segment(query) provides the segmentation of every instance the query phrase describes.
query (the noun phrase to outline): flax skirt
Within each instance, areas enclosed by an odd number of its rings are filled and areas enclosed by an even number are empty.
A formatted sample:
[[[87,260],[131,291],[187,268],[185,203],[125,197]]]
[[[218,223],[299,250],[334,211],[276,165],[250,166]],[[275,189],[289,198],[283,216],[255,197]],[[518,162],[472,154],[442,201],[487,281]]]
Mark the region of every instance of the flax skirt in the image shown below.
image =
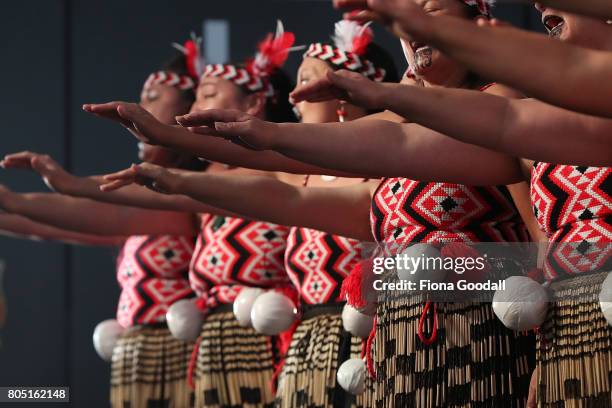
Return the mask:
[[[270,337],[259,334],[251,328],[240,327],[231,310],[231,305],[227,308],[218,308],[205,319],[201,333],[201,341],[198,353],[195,379],[195,404],[197,408],[207,407],[265,407],[273,405],[274,395],[272,389],[275,353]]]
[[[119,338],[113,352],[111,374],[111,407],[116,408],[177,408],[190,407],[193,396],[189,389],[186,379],[187,368],[193,346],[192,344],[174,338],[166,327],[150,327],[142,326],[132,328]]]
[[[377,311],[377,332],[374,341],[374,364],[377,378],[366,385],[365,405],[369,407],[420,407],[523,407],[526,402],[531,375],[535,365],[535,337],[513,332],[504,327],[495,316],[489,303],[437,303],[438,338],[430,345],[424,345],[417,335],[419,322],[424,305],[421,295],[407,298],[381,302]],[[433,317],[429,314],[423,332],[426,338],[431,336]]]
[[[598,297],[602,282],[609,273],[598,273],[573,278],[552,283],[550,289],[553,298],[546,321],[541,328],[538,343],[538,361],[539,377],[538,398],[540,407],[573,407],[612,408],[612,328],[605,319],[600,309]]]
[[[361,339],[353,336],[343,330],[339,306],[335,314],[323,313],[310,318],[306,314],[294,333],[279,380],[276,402],[276,406],[282,408],[305,407],[305,408],[332,407],[336,408],[362,406],[354,396],[344,391],[337,383],[336,376],[338,367],[345,361],[351,358],[359,358],[361,354]]]

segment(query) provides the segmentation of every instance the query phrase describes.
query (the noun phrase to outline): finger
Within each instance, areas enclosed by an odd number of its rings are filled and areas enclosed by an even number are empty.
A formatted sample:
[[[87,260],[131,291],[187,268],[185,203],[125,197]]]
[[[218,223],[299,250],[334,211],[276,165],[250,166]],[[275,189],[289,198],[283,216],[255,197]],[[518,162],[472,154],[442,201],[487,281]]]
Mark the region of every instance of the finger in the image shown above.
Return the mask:
[[[223,137],[225,136],[219,134],[214,127],[214,122],[212,125],[213,127],[203,126],[191,127],[185,128],[188,130],[193,133],[195,133],[200,135],[216,137]]]
[[[113,173],[103,176],[104,180],[108,181],[121,180],[131,178],[133,179],[136,175],[136,172],[134,168],[134,164],[130,168]]]
[[[290,98],[294,100],[296,103],[307,99],[311,96],[320,92],[328,88],[332,85],[330,81],[326,76],[315,81],[310,82],[304,85],[299,86],[290,94]]]
[[[242,112],[235,110],[211,109],[207,110],[194,112],[177,119],[177,122],[183,126],[191,127],[192,126],[213,126],[215,122],[234,122],[239,120],[243,116]]]
[[[100,185],[100,190],[104,192],[109,192],[117,190],[128,185],[133,184],[133,180],[118,180],[110,182]]]
[[[133,167],[135,173],[139,176],[150,178],[156,180],[160,179],[163,175],[165,173],[165,169],[163,167],[148,163],[142,163]]]
[[[363,24],[372,21],[378,22],[385,25],[388,23],[387,19],[380,14],[371,10],[362,10],[356,13],[344,13],[342,18],[349,20],[358,22]]]

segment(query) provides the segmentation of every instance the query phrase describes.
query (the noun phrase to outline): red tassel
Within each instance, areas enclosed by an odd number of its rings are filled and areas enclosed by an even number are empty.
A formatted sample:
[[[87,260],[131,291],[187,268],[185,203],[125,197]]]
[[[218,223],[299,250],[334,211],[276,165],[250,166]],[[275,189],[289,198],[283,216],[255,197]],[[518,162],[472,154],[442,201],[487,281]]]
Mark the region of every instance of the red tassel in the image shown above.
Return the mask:
[[[372,379],[375,379],[376,375],[373,362],[372,351],[373,342],[375,338],[376,334],[376,329],[377,319],[375,315],[372,329],[367,339],[366,346],[366,366],[369,374]]]
[[[533,267],[527,274],[527,278],[528,277],[532,279],[541,284],[542,283],[546,280],[542,269]]]
[[[419,338],[424,345],[429,346],[434,343],[437,339],[437,305],[433,302],[433,324],[431,336],[428,338],[424,336],[423,329],[424,323],[428,312],[432,304],[431,300],[426,302],[426,303],[419,321],[418,331],[417,334]]]
[[[367,292],[363,289],[371,287],[370,282],[372,279],[372,273],[371,273],[373,266],[371,259],[364,259],[355,265],[348,277],[343,280],[341,288],[340,297],[342,300],[346,300],[348,304],[356,308],[364,308],[367,304]]]
[[[195,386],[193,376],[194,378],[194,373],[197,361],[198,354],[201,341],[201,336],[199,336],[194,345],[190,359],[188,367],[187,378],[190,389],[195,390]]]

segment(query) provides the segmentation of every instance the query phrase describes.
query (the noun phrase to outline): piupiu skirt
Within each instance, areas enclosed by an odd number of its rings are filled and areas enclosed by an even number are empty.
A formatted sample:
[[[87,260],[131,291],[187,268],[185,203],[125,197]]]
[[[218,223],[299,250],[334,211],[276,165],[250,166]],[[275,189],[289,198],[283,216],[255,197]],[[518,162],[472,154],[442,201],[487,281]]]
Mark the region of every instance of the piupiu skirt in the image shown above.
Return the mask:
[[[270,337],[259,334],[251,328],[241,327],[231,311],[231,305],[225,305],[216,309],[205,318],[201,333],[201,341],[198,352],[195,379],[195,403],[197,408],[210,407],[265,407],[272,406],[274,398],[272,383],[274,374],[275,351]]]
[[[437,336],[431,345],[425,345],[417,335],[419,323],[424,307],[423,298],[417,295],[379,303],[377,311],[377,330],[374,342],[374,365],[377,377],[366,386],[364,406],[389,408],[400,407],[523,407],[526,402],[531,375],[535,365],[535,339],[533,335],[516,333],[504,327],[494,314],[490,303],[437,303]],[[430,314],[422,331],[427,339],[432,335],[433,319]]]
[[[554,282],[549,286],[552,298],[545,323],[541,327],[538,342],[538,358],[539,380],[538,395],[539,405],[545,407],[573,407],[612,408],[612,328],[605,319],[601,311],[598,298],[602,282],[609,273],[597,273]]]
[[[140,326],[129,329],[119,339],[113,351],[111,373],[111,407],[116,408],[187,408],[192,406],[193,395],[187,384],[187,370],[193,344],[176,339],[171,334],[165,325],[160,326]]]
[[[337,369],[345,361],[351,358],[361,358],[362,340],[344,331],[342,324],[341,307],[337,305],[330,314],[330,308],[314,308],[311,313],[307,312],[294,333],[278,383],[276,406],[280,408],[302,407],[307,408],[336,408],[362,406],[360,397],[356,397],[344,391],[337,382]]]

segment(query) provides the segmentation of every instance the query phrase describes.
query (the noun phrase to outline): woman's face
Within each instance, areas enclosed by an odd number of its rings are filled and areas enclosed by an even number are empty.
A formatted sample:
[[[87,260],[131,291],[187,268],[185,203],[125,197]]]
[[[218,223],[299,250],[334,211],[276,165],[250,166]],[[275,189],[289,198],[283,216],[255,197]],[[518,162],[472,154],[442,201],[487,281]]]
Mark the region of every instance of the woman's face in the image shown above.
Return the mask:
[[[231,81],[224,79],[212,77],[208,77],[202,79],[197,89],[195,102],[192,106],[191,111],[214,109],[235,109],[245,111],[246,95],[242,90]]]
[[[141,90],[140,105],[159,121],[166,124],[175,124],[175,117],[186,113],[189,109],[189,105],[181,95],[181,91],[171,86],[155,84]],[[138,145],[138,155],[140,160],[160,164],[167,164],[175,155],[166,149],[158,146],[152,146],[141,142]]]
[[[301,123],[317,123],[338,122],[337,110],[340,103],[336,100],[329,101],[312,103],[308,102],[299,102],[296,106],[301,118]],[[325,62],[315,58],[305,57],[298,71],[297,82],[297,86],[303,85],[307,83],[324,77],[329,72],[333,69]]]
[[[445,56],[440,52],[434,48],[424,43],[409,39],[401,41],[407,61],[413,69],[415,74],[434,83],[439,82],[435,79],[440,77],[449,70],[456,68],[458,64]],[[466,6],[461,0],[411,0],[421,7],[428,14],[434,16],[444,15],[458,17],[467,18]]]
[[[544,7],[536,3],[536,7],[542,14],[542,22],[551,37],[576,45],[589,48],[604,49],[609,49],[612,38],[612,27],[604,21],[579,15],[568,13],[550,8]]]

